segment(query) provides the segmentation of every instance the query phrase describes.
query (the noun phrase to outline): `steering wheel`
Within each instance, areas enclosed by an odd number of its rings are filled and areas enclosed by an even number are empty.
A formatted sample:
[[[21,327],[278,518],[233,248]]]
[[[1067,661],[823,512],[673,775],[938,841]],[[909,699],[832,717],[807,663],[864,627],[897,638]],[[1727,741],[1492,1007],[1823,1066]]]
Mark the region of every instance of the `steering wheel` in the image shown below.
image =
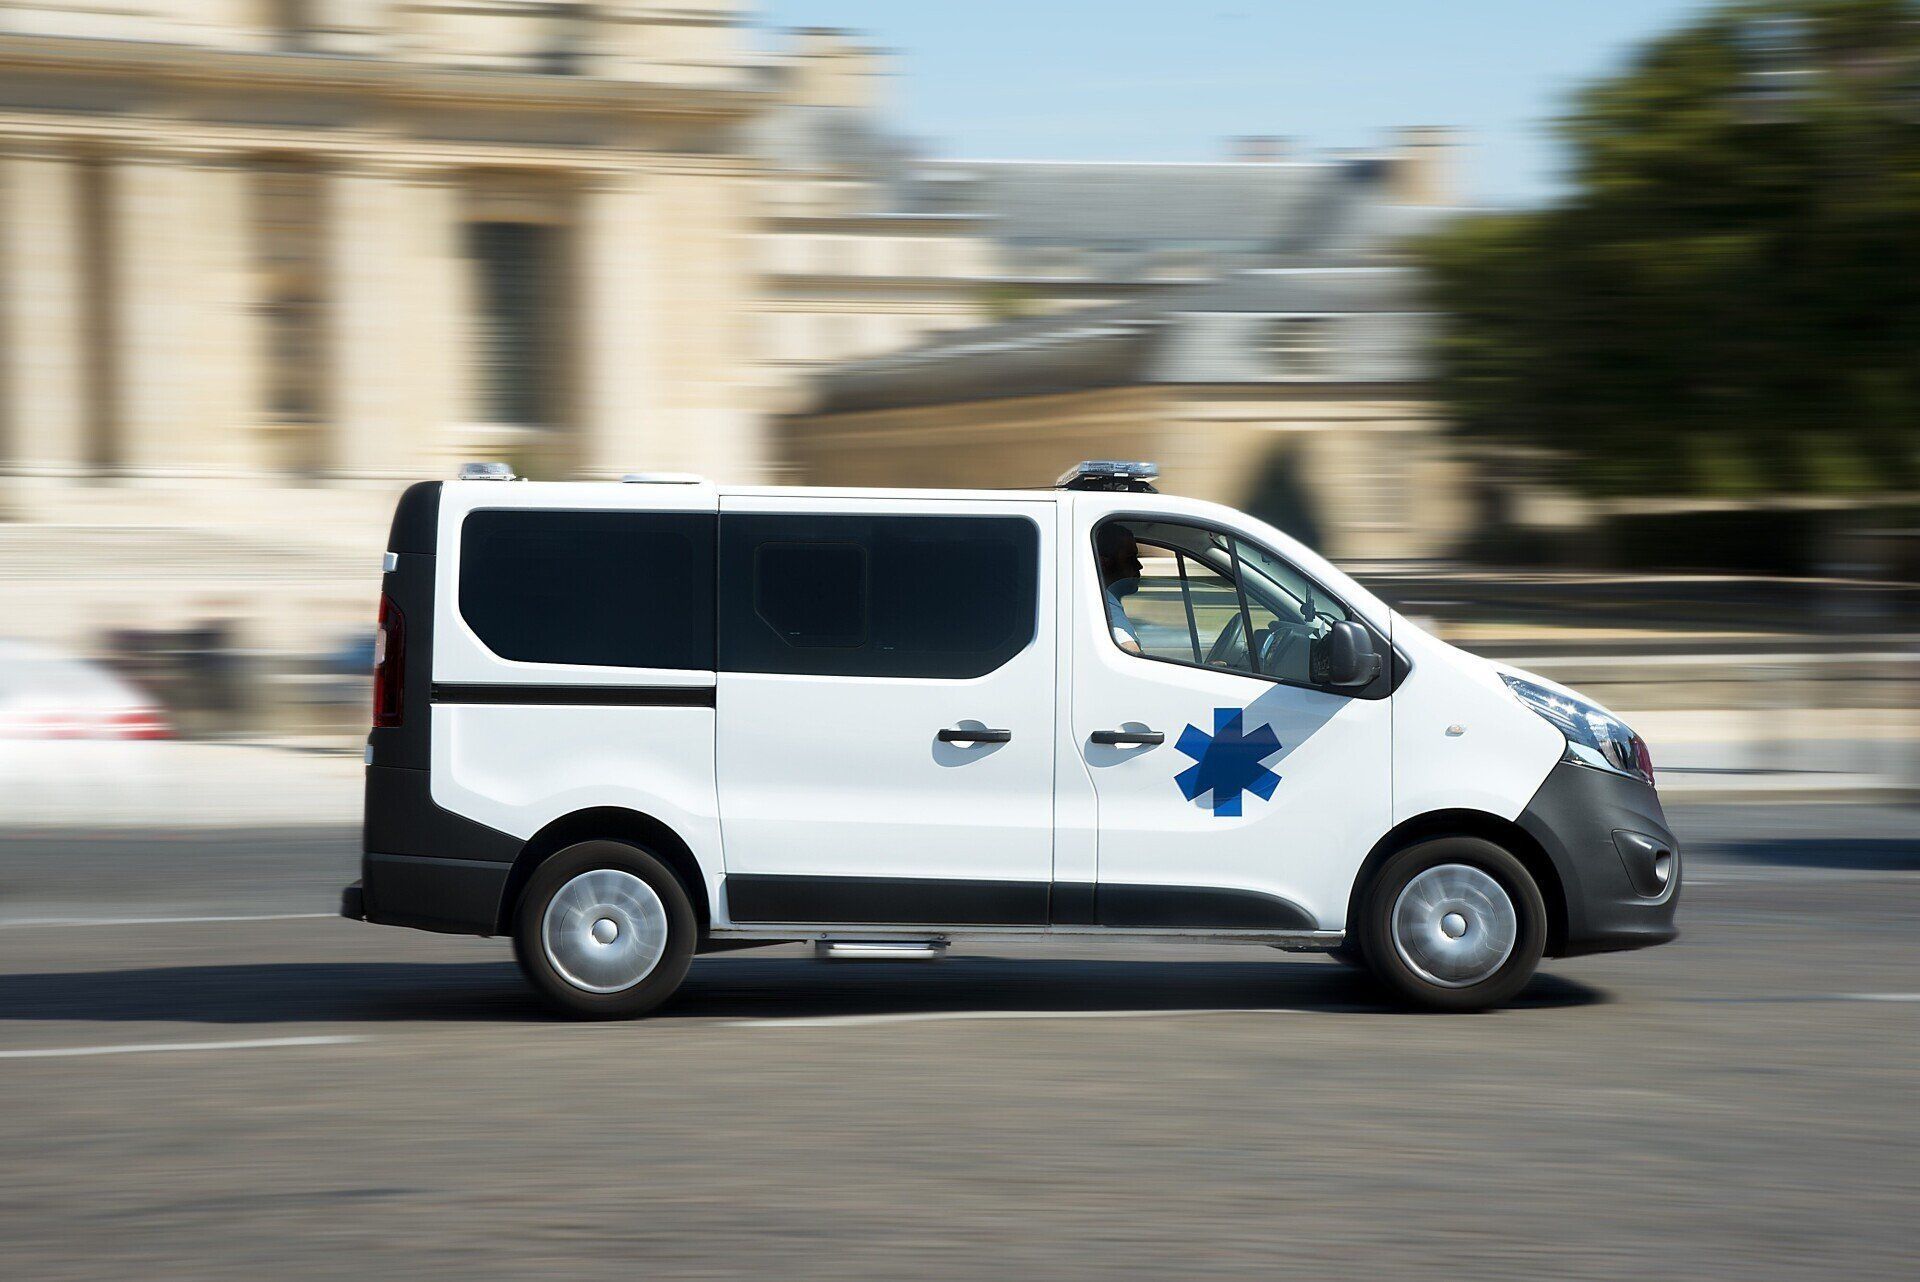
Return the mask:
[[[1242,665],[1236,660],[1244,657],[1245,648],[1241,635],[1243,629],[1241,615],[1234,614],[1208,649],[1204,662],[1209,667],[1237,667]]]
[[[1292,623],[1277,619],[1258,633],[1260,671],[1270,674],[1278,673],[1284,660],[1303,642],[1310,644],[1318,634],[1313,622]],[[1209,648],[1205,658],[1206,666],[1249,668],[1243,636],[1244,628],[1242,617],[1233,615]]]

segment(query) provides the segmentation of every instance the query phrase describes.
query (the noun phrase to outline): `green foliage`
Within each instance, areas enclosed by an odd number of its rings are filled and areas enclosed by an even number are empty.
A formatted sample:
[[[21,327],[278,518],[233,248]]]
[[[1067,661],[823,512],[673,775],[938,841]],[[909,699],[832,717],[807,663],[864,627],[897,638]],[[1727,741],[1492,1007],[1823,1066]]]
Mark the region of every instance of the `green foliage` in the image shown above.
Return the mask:
[[[976,303],[992,322],[1020,319],[1040,314],[1040,299],[1027,287],[1013,282],[997,282],[980,288],[976,295]]]
[[[1441,393],[1463,432],[1555,452],[1570,482],[1594,494],[1845,492],[1913,488],[1920,448],[1920,5],[1910,0],[1803,0],[1725,4],[1692,26],[1649,44],[1623,73],[1586,89],[1558,129],[1570,153],[1571,194],[1543,211],[1462,219],[1420,247],[1440,309],[1449,316],[1439,355]]]

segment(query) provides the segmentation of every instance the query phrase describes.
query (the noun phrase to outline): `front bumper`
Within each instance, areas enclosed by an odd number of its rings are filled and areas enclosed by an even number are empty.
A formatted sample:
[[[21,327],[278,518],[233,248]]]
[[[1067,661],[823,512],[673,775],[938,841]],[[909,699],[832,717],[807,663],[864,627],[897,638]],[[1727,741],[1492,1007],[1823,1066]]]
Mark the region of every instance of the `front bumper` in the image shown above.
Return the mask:
[[[1679,933],[1674,922],[1682,879],[1680,853],[1654,788],[1640,781],[1564,760],[1554,768],[1517,821],[1542,847],[1558,872],[1565,900],[1565,931],[1553,952],[1561,957],[1645,947],[1670,941]],[[1658,882],[1654,869],[1662,853],[1667,873],[1664,883]]]

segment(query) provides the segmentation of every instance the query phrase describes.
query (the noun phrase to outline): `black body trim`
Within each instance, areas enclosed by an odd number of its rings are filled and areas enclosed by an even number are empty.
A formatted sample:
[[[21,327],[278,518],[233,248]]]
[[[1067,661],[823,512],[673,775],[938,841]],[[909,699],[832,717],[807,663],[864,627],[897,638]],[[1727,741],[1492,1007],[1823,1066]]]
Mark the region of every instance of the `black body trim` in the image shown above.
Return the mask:
[[[1042,925],[1048,922],[1049,882],[1037,881],[734,874],[724,879],[730,918],[736,922],[900,924],[905,925]]]
[[[343,915],[356,915],[370,923],[411,927],[444,933],[493,935],[510,866],[504,863],[367,852],[363,857],[362,883],[343,892]]]
[[[1654,788],[1641,781],[1564,760],[1555,766],[1518,819],[1519,826],[1539,843],[1559,875],[1566,903],[1566,939],[1558,955],[1570,956],[1643,947],[1673,940],[1678,932],[1674,923],[1682,872],[1678,849]],[[1614,839],[1615,831],[1628,831],[1674,854],[1668,887],[1653,897],[1642,893]]]
[[[715,686],[688,686],[560,685],[488,683],[436,683],[431,686],[432,702],[439,704],[537,705],[560,706],[669,706],[714,707]]]
[[[430,771],[372,765],[366,768],[363,852],[484,862],[510,865],[522,851],[524,841],[439,807],[432,799]]]
[[[725,879],[730,920],[739,923],[965,926],[1092,925],[1138,929],[1314,931],[1318,923],[1296,904],[1263,892],[1228,888],[1058,883],[996,880],[733,874]]]
[[[1262,929],[1286,931],[1317,931],[1317,921],[1297,904],[1265,892],[1233,888],[1108,884],[1097,886],[1098,925],[1123,928],[1206,929]]]
[[[1098,925],[1096,902],[1097,886],[1090,882],[1054,882],[1052,888],[1050,921],[1055,925],[1088,926]]]
[[[387,551],[431,555],[436,554],[439,510],[442,481],[422,481],[409,486],[398,501],[391,526]]]

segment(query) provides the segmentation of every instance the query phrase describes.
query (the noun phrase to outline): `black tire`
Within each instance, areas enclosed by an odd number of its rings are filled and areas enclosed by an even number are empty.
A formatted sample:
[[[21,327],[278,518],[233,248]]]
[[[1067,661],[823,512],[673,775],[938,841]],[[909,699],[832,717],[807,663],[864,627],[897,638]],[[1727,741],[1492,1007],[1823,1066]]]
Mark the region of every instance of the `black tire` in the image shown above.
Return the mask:
[[[698,940],[698,923],[686,890],[677,874],[650,852],[626,842],[605,840],[582,842],[559,851],[537,868],[516,906],[513,935],[515,956],[524,975],[546,1003],[565,1014],[584,1019],[631,1019],[655,1009],[677,989],[686,974]],[[637,980],[614,991],[595,991],[565,973],[543,939],[543,929],[552,900],[575,879],[597,871],[611,871],[640,879],[656,898],[664,916],[665,940],[657,959]],[[581,920],[578,913],[567,920]]]
[[[1480,838],[1450,837],[1424,842],[1394,854],[1379,870],[1365,897],[1358,922],[1360,947],[1372,972],[1393,994],[1416,1007],[1444,1011],[1472,1011],[1500,1005],[1515,997],[1531,978],[1543,954],[1547,933],[1546,905],[1539,888],[1520,861],[1502,847]],[[1483,873],[1499,886],[1512,910],[1513,940],[1505,960],[1483,978],[1453,980],[1455,987],[1421,968],[1408,958],[1418,941],[1405,951],[1394,936],[1394,913],[1403,892],[1415,878],[1436,869],[1462,867]],[[1481,929],[1474,922],[1465,929]]]
[[[1350,935],[1340,946],[1328,951],[1327,956],[1332,960],[1346,967],[1358,970],[1368,970],[1368,963],[1356,937]]]

